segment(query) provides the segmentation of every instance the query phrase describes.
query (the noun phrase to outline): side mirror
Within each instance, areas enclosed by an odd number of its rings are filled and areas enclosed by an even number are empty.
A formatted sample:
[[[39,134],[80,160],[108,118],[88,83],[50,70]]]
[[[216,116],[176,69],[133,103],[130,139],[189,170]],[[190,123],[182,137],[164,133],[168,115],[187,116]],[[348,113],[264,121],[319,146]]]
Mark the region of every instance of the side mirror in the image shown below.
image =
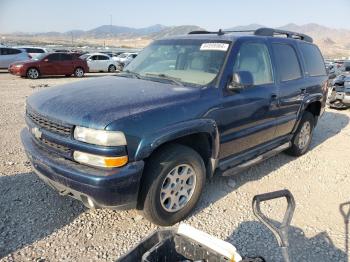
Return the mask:
[[[235,91],[240,90],[245,88],[250,87],[254,85],[253,75],[248,71],[238,71],[233,74],[232,79],[228,86],[228,89],[232,91]]]

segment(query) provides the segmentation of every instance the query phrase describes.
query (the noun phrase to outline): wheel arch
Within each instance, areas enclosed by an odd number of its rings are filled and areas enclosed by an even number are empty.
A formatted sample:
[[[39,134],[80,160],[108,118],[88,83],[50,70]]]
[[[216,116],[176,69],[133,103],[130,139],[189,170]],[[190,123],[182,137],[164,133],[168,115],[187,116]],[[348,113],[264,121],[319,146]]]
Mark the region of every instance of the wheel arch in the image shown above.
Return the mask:
[[[297,129],[304,113],[305,111],[309,112],[313,114],[315,118],[315,126],[317,123],[318,118],[321,114],[321,111],[323,106],[324,106],[322,102],[323,98],[323,95],[318,93],[306,97],[303,101],[302,105],[300,109],[296,123],[294,127],[293,132],[294,133]]]
[[[216,167],[219,150],[219,133],[215,121],[208,119],[200,119],[196,120],[193,120],[176,124],[161,130],[149,137],[142,139],[137,149],[135,156],[135,160],[139,160],[144,159],[146,162],[154,153],[171,144],[179,144],[187,146],[195,150],[202,157],[206,167],[208,177],[212,176]]]

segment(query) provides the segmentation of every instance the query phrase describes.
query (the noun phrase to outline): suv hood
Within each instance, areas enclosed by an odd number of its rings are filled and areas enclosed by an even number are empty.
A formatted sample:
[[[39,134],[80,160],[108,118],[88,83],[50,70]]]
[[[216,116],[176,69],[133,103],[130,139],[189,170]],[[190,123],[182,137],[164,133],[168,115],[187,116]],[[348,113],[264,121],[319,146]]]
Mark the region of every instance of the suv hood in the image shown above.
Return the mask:
[[[200,88],[192,87],[184,87],[171,84],[157,82],[123,77],[110,76],[108,77],[99,77],[95,79],[76,82],[56,87],[41,91],[29,97],[27,101],[28,106],[35,111],[43,116],[61,121],[66,123],[99,129],[103,129],[111,122],[128,116],[161,107],[169,106],[198,98],[200,94]]]

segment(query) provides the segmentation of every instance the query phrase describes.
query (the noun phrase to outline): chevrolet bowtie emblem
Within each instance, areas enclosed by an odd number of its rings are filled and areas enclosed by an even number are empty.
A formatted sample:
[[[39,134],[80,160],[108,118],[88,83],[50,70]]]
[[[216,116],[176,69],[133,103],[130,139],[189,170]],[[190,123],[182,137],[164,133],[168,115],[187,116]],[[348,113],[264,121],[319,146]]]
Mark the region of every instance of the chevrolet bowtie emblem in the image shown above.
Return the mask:
[[[42,135],[42,133],[39,128],[35,127],[31,129],[32,134],[38,139],[40,139]]]

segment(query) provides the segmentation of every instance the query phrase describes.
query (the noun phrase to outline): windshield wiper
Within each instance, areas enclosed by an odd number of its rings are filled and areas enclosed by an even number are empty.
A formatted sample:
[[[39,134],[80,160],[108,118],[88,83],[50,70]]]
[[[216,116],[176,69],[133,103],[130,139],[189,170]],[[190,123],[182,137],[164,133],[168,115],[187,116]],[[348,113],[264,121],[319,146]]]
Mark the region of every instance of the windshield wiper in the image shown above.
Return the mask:
[[[180,80],[180,78],[171,77],[171,76],[161,73],[159,74],[150,73],[146,73],[145,76],[156,77],[156,78],[168,80],[176,84],[177,85],[183,86],[183,84]]]
[[[123,71],[118,74],[119,76],[123,76],[123,72],[125,74],[131,75],[137,78],[137,79],[141,79],[142,78],[141,75],[135,72],[128,70],[124,70],[126,71]]]

